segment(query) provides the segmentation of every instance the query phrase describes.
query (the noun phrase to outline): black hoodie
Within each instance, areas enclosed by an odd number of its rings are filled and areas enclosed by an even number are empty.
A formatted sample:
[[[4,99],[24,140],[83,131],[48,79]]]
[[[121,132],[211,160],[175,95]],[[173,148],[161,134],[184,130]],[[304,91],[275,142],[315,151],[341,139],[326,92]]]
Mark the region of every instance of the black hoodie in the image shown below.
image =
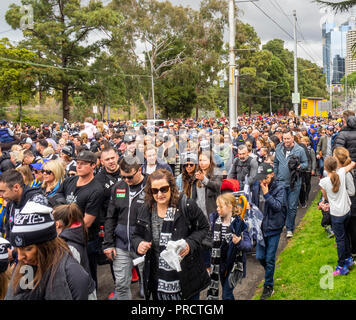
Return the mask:
[[[3,152],[0,158],[0,170],[1,172],[5,172],[7,170],[16,168],[15,167],[15,165],[11,162],[10,158],[10,153],[6,151],[4,152]]]
[[[90,276],[90,272],[88,256],[87,251],[87,242],[85,239],[84,232],[82,226],[77,226],[79,227],[75,227],[64,229],[59,235],[59,237],[66,241],[71,251],[73,256],[81,265]],[[95,283],[91,277],[89,288],[89,293],[92,293],[95,289]]]
[[[356,117],[354,116],[350,116],[347,120],[347,126],[341,129],[339,133],[336,137],[334,141],[333,149],[337,147],[343,147],[347,149],[349,151],[352,161],[356,161]]]

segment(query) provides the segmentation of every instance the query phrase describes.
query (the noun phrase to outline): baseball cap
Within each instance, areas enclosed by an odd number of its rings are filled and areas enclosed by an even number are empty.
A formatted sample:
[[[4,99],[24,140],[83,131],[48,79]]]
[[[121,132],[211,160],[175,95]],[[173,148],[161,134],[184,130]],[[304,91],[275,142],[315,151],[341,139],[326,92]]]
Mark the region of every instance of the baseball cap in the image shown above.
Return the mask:
[[[190,152],[186,153],[185,153],[182,158],[182,163],[185,164],[188,162],[196,164],[198,163],[198,158],[197,154]]]
[[[126,136],[125,134],[124,141],[125,143],[129,143],[137,141],[136,140],[136,135],[127,134]]]
[[[37,162],[33,164],[30,164],[31,167],[36,170],[41,170],[43,167],[44,163],[45,163],[50,160],[46,159],[42,159],[42,161]]]
[[[85,150],[82,151],[78,153],[76,160],[88,162],[92,163],[96,163],[97,159],[97,156],[93,152]]]
[[[258,168],[256,178],[254,178],[258,181],[266,179],[267,175],[273,173],[273,168],[271,164],[267,163],[262,163]]]
[[[73,151],[71,146],[66,145],[66,146],[63,147],[61,151],[63,153],[70,157],[74,156],[73,155]]]
[[[33,140],[32,142],[32,139],[29,137],[22,139],[19,144],[21,145],[24,144],[29,143],[27,144],[32,144]]]

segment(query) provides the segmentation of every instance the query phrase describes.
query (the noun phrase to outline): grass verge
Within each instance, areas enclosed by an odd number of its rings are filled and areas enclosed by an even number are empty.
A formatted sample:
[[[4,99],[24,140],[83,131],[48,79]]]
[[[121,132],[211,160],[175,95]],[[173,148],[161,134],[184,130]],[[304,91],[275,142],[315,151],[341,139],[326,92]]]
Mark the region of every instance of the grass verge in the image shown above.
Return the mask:
[[[334,277],[331,272],[336,268],[337,260],[337,254],[335,238],[329,239],[324,229],[321,225],[322,214],[317,208],[317,204],[320,198],[319,194],[305,215],[295,232],[293,237],[279,257],[276,264],[275,275],[274,294],[269,300],[354,300],[356,297],[356,287],[352,284],[356,282],[356,267],[348,275]],[[262,293],[263,283],[262,281],[253,299],[258,299]]]

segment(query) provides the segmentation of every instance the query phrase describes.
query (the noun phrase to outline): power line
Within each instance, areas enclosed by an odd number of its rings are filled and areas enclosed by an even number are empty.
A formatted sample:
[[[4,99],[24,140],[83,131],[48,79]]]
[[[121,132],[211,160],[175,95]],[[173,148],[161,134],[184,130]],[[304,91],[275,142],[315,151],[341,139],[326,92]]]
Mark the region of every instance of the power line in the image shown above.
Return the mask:
[[[287,31],[277,22],[269,15],[260,7],[255,3],[253,2],[251,3],[254,5],[266,16],[275,24],[286,34],[293,40],[294,40],[294,37]],[[298,43],[298,45],[311,59],[315,64],[316,62],[315,58],[310,55],[305,49],[305,48]]]
[[[56,66],[43,64],[33,62],[29,61],[12,59],[3,57],[0,57],[0,60],[16,63],[22,64],[31,65],[44,68],[51,68],[71,71],[89,73],[93,73],[106,75],[107,74],[112,74],[112,72],[101,72],[89,70],[71,68],[67,67]],[[119,74],[120,76],[127,77],[142,77],[151,78],[151,76],[149,75],[126,74],[121,73],[123,74]]]

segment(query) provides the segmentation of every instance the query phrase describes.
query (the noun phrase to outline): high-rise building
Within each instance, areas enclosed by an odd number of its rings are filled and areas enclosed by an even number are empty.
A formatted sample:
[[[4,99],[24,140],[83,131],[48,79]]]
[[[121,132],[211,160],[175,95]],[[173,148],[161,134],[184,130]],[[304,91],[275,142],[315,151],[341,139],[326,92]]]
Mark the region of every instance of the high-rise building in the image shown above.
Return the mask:
[[[352,47],[355,45],[356,41],[356,31],[355,29],[353,30],[348,31],[347,36],[347,54],[345,63],[345,67],[346,75],[348,75],[353,72],[356,71],[356,59],[353,58],[353,52]]]
[[[329,85],[331,79],[331,84],[340,84],[342,79],[345,74],[345,60],[347,56],[347,35],[348,31],[352,29],[356,22],[350,18],[348,21],[338,26],[337,26],[335,22],[325,22],[322,27],[323,60],[323,71],[326,76],[327,85]]]

